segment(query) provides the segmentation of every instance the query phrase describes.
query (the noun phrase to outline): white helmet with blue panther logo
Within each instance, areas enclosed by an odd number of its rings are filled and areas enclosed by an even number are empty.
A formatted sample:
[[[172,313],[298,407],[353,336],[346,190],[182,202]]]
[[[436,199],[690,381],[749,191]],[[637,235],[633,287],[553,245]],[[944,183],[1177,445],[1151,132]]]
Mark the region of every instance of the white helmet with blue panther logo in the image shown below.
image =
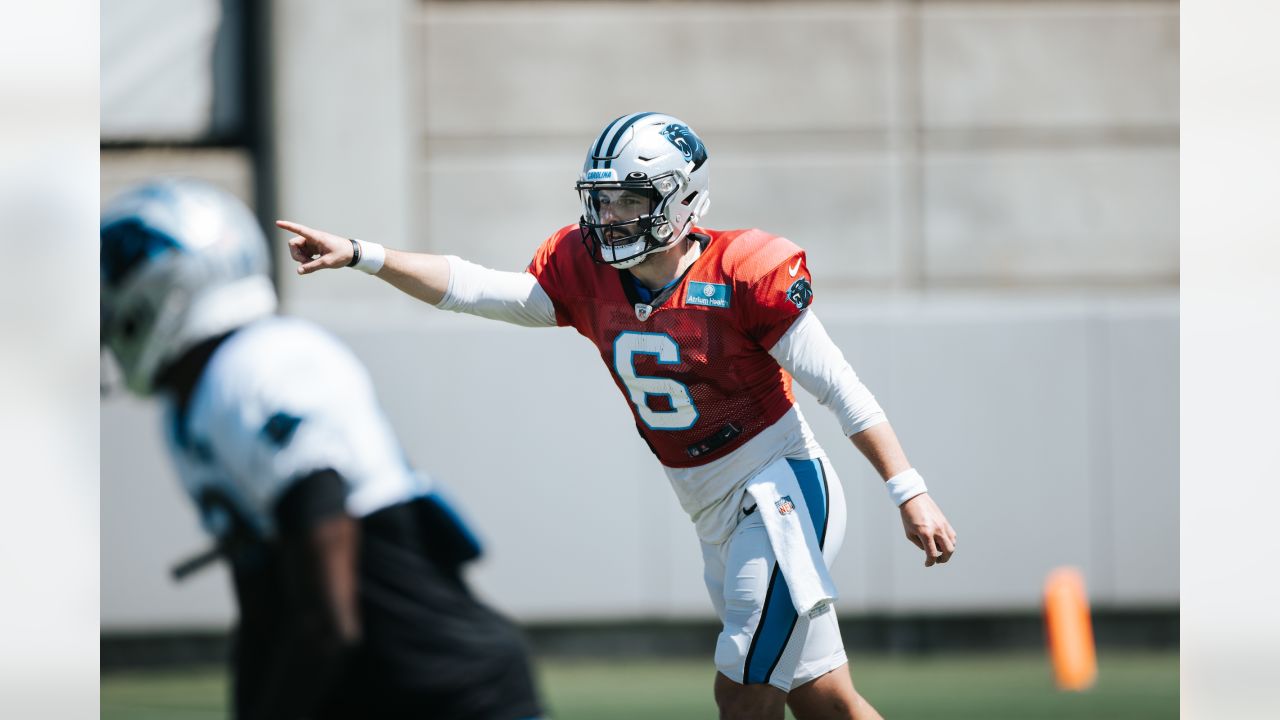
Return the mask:
[[[100,230],[101,331],[103,343],[112,351],[131,390],[144,395],[153,392],[158,374],[196,344],[274,312],[278,301],[271,281],[268,245],[255,217],[236,197],[201,181],[172,179],[143,184],[116,197],[102,212]]]
[[[632,267],[652,253],[664,251],[685,237],[707,210],[710,202],[707,151],[700,138],[682,121],[669,115],[642,111],[621,117],[608,124],[589,149],[578,184],[583,214],[580,222],[583,238],[594,260],[622,269]]]

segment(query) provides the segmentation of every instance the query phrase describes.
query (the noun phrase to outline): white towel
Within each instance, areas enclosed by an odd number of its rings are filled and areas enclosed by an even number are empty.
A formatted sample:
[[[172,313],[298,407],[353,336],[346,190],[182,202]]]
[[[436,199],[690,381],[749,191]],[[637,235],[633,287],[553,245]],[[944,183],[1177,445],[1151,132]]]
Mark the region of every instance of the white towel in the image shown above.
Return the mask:
[[[797,613],[808,614],[835,600],[837,596],[834,585],[823,557],[802,489],[787,461],[784,457],[769,465],[747,484],[747,493],[754,499],[782,573],[786,581]]]

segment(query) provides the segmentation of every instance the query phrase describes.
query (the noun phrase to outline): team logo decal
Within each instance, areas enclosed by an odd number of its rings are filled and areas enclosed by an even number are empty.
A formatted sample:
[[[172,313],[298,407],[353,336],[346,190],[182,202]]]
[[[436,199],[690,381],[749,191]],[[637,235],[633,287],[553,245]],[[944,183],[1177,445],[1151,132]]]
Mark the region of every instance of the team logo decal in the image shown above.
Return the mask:
[[[787,291],[787,299],[791,301],[798,309],[804,309],[812,303],[813,293],[809,280],[805,277],[801,277],[794,282]]]
[[[286,412],[280,411],[271,416],[264,425],[261,431],[262,436],[278,447],[286,446],[303,419]]]
[[[200,462],[207,464],[212,464],[215,459],[212,447],[207,440],[200,438],[194,438],[191,442],[190,450],[192,455]]]
[[[794,511],[794,504],[789,496],[784,496],[776,501],[775,505],[780,515],[787,515]]]
[[[705,147],[699,137],[687,126],[679,124],[669,124],[661,131],[661,135],[670,141],[675,147],[681,151],[685,159],[694,163],[694,171],[706,161],[708,156]]]
[[[636,303],[634,307],[637,319],[642,322],[647,320],[652,313],[653,308],[649,305],[642,303]]]
[[[128,219],[112,223],[101,231],[102,244],[101,273],[102,282],[109,286],[116,286],[150,258],[167,251],[180,249],[178,242],[168,234],[153,227],[138,219]]]
[[[728,285],[695,281],[690,281],[685,301],[686,305],[699,305],[720,308],[726,308],[730,306],[730,289]]]

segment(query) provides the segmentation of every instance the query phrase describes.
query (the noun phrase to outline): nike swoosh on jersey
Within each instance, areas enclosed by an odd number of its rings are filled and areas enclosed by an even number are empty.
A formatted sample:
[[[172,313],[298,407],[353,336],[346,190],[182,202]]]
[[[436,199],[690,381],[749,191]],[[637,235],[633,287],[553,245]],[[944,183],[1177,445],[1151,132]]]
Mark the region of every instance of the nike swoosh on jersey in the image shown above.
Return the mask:
[[[791,277],[795,277],[802,263],[803,258],[798,258],[795,264],[789,268],[789,273]]]

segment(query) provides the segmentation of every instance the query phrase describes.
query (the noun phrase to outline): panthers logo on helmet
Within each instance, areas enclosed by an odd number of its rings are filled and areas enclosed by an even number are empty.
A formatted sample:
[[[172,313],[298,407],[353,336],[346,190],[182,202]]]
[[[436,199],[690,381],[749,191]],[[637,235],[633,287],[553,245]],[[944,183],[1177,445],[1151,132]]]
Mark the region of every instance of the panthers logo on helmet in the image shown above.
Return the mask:
[[[151,226],[138,217],[128,217],[112,223],[101,229],[100,271],[103,281],[110,286],[119,286],[125,278],[141,267],[145,262],[167,251],[179,249],[179,244],[172,236]]]
[[[799,309],[803,309],[812,303],[813,293],[809,280],[805,277],[801,277],[794,282],[787,291],[787,298]]]
[[[672,123],[661,130],[661,135],[671,142],[675,147],[681,151],[685,159],[694,162],[694,170],[698,169],[707,159],[708,155],[705,146],[697,135],[685,125]]]

